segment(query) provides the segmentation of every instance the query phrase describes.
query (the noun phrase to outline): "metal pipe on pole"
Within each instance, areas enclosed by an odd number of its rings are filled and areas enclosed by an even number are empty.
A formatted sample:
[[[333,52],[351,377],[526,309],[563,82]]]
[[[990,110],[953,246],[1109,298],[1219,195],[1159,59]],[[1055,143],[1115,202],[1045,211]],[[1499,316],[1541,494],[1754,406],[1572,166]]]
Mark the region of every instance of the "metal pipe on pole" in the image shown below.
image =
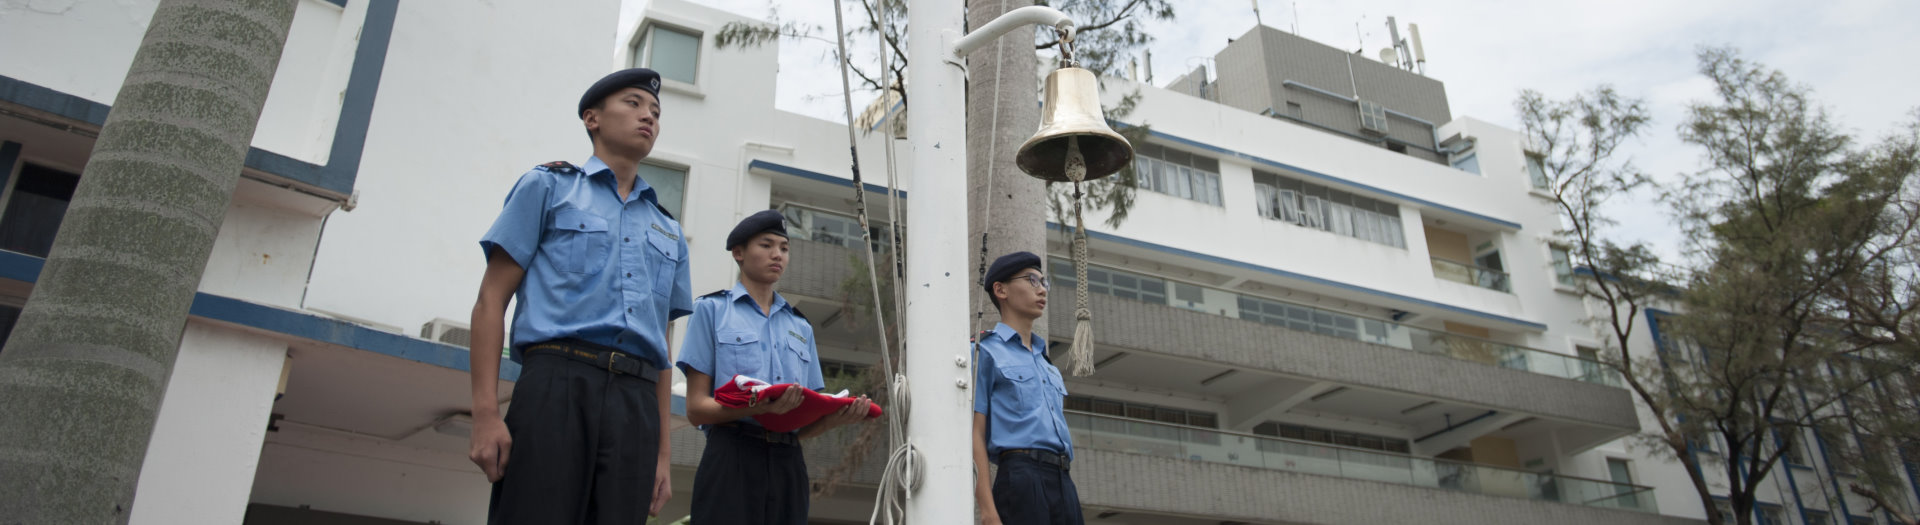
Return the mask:
[[[968,270],[965,101],[966,93],[964,56],[1007,31],[1026,24],[1042,24],[1071,31],[1072,22],[1057,10],[1039,6],[1016,9],[962,38],[964,5],[950,0],[911,0],[909,6],[909,76],[912,80],[912,115],[908,120],[909,158],[913,180],[908,197],[908,261],[905,348],[911,352],[905,364],[911,411],[906,427],[908,444],[916,450],[920,483],[908,497],[906,522],[920,524],[949,523],[974,514],[971,395],[973,391],[968,340],[968,298],[973,276]]]

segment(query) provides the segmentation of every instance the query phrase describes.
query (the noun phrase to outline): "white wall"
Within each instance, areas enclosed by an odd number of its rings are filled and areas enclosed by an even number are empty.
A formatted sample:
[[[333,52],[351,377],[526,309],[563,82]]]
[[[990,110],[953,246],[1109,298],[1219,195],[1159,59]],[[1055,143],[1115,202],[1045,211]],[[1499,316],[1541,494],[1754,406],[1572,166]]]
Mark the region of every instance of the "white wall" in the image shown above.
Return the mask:
[[[179,354],[165,392],[136,489],[131,524],[239,523],[248,502],[282,367],[287,360],[287,345],[277,340],[202,321],[190,321],[182,337]]]
[[[434,317],[466,320],[485,264],[477,241],[490,225],[515,180],[535,165],[556,160],[583,162],[592,149],[574,111],[582,91],[606,73],[617,2],[518,2],[451,6],[429,2],[401,2],[357,180],[358,208],[331,214],[316,257],[305,306],[413,329]]]

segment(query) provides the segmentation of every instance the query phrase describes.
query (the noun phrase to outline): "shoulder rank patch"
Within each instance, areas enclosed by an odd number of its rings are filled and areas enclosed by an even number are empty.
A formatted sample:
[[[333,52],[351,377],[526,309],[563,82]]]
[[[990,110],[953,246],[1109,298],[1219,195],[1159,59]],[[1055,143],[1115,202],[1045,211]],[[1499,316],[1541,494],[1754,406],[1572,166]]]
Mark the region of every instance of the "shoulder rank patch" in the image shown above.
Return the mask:
[[[667,210],[663,205],[656,201],[650,201],[658,211],[669,219],[677,220],[670,211]]]
[[[788,309],[794,316],[807,321],[810,323],[810,321],[799,308],[792,305],[790,302]]]
[[[791,336],[803,344],[807,344],[809,343],[808,339],[797,331],[789,330],[789,335]]]
[[[712,297],[719,297],[723,296],[728,293],[729,289],[722,289],[717,291],[707,294],[700,296],[701,298]]]
[[[562,173],[578,172],[578,168],[566,161],[554,161],[537,166],[548,171]]]

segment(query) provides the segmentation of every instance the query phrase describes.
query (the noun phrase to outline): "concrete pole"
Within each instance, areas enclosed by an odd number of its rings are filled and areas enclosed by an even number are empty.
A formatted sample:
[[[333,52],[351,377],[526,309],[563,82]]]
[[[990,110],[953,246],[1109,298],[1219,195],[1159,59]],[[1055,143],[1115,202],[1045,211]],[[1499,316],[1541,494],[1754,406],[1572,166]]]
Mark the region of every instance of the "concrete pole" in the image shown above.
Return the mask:
[[[949,0],[912,0],[909,9],[909,76],[912,80],[912,116],[908,119],[909,157],[913,180],[908,199],[908,235],[907,302],[905,346],[910,352],[905,365],[911,404],[907,427],[908,442],[916,448],[921,472],[919,489],[910,494],[905,519],[914,524],[954,523],[957,517],[974,515],[971,421],[972,381],[968,340],[969,292],[975,282],[969,266],[967,225],[965,76],[960,66],[963,57],[1008,31],[1036,23],[1067,28],[1071,23],[1056,9],[1031,6],[1015,10],[981,26],[972,34],[962,38],[963,4]]]
[[[909,7],[909,72],[912,106],[908,126],[911,189],[908,196],[908,251],[905,348],[911,353],[904,359],[911,405],[906,429],[909,443],[916,449],[921,468],[919,488],[909,495],[906,518],[909,524],[953,523],[973,514],[968,322],[969,256],[966,252],[965,79],[952,48],[963,26],[963,3],[950,0],[912,0]]]

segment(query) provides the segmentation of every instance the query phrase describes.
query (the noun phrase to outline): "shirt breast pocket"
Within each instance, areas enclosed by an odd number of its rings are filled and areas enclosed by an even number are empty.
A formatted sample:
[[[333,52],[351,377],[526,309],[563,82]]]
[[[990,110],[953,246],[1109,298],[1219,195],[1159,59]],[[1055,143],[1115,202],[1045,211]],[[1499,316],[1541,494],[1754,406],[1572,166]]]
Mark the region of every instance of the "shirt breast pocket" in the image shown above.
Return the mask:
[[[762,380],[771,380],[766,375],[765,353],[760,350],[760,335],[751,331],[720,331],[716,337],[716,357],[718,361],[713,368],[716,373],[729,373],[743,375]],[[731,381],[730,377],[715,377],[716,381]]]
[[[680,260],[683,256],[677,240],[658,230],[649,230],[648,235],[648,242],[654,253],[648,258],[653,281],[652,286],[656,294],[663,296],[671,295]]]
[[[998,370],[1002,382],[993,390],[996,403],[1017,412],[1024,412],[1035,404],[1035,396],[1039,394],[1041,381],[1036,377],[1034,367],[1028,365],[1000,366]]]
[[[591,273],[600,269],[607,259],[611,240],[606,219],[583,210],[570,208],[559,210],[554,217],[552,227],[555,237],[551,245],[553,252],[548,254],[555,267],[563,272],[574,273]]]

